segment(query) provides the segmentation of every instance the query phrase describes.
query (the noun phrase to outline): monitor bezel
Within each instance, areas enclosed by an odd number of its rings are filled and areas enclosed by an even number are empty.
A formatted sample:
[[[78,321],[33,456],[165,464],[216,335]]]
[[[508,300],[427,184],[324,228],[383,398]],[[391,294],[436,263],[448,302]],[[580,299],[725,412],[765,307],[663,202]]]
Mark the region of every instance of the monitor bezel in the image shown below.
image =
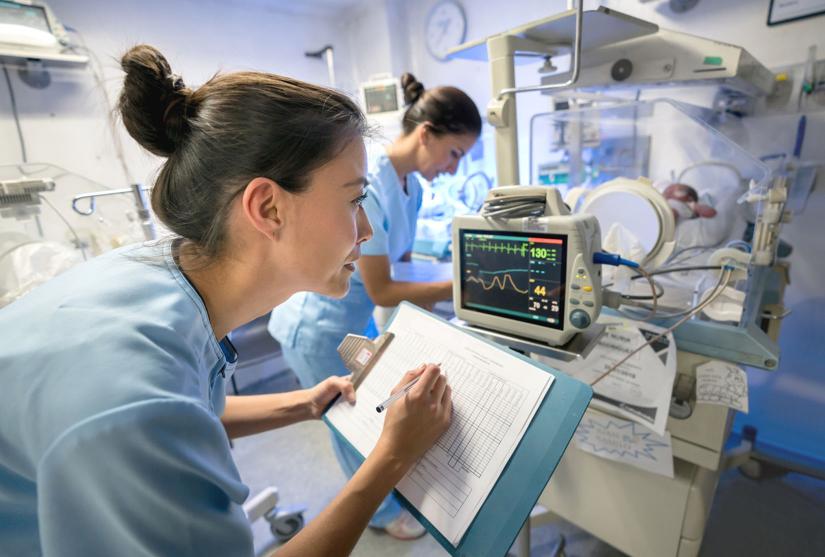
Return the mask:
[[[37,9],[42,15],[42,19],[46,24],[49,33],[54,34],[54,29],[47,10],[45,6],[34,4],[21,4],[21,3],[8,0],[0,0],[0,8],[7,4],[9,8],[16,7],[19,9]],[[37,28],[27,26],[23,26],[35,29]]]

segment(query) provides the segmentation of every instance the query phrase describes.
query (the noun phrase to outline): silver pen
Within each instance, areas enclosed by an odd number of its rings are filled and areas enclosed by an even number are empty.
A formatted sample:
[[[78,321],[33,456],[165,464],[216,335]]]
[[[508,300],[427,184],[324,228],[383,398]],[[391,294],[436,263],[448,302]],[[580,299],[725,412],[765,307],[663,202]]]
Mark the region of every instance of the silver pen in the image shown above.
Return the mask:
[[[398,391],[376,407],[376,412],[380,413],[387,409],[392,403],[406,395],[412,388],[417,382],[420,378],[420,375],[412,380],[403,387]],[[438,367],[442,366],[439,362]]]

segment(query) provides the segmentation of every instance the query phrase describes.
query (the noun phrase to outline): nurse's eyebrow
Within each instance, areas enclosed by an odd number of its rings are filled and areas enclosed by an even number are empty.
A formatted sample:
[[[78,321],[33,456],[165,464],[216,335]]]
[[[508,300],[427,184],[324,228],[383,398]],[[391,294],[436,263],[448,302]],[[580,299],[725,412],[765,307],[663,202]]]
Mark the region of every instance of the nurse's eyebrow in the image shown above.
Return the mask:
[[[360,186],[364,187],[369,185],[369,180],[365,177],[360,177],[343,184],[342,187]]]

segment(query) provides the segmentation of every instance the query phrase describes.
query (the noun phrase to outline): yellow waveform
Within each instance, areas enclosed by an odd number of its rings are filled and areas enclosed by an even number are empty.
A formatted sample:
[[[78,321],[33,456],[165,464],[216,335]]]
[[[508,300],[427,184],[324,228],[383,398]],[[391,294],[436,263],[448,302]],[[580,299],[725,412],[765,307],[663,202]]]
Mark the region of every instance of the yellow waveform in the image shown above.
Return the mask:
[[[473,282],[480,283],[485,291],[488,291],[497,286],[501,290],[505,290],[508,280],[512,286],[512,289],[522,294],[526,294],[530,291],[527,289],[519,289],[515,283],[511,275],[508,273],[502,276],[504,277],[494,276],[490,284],[488,285],[484,283],[483,279],[471,276],[467,278],[467,282]]]

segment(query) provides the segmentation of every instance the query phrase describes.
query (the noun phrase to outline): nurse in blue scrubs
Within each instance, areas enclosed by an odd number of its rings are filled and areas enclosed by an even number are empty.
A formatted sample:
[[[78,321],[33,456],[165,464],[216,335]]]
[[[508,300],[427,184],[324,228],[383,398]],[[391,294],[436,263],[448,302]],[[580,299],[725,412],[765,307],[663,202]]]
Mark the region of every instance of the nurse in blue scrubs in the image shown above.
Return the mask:
[[[175,236],[170,240],[118,249],[65,272],[0,311],[0,386],[0,555],[28,556],[157,555],[253,555],[251,530],[241,505],[249,493],[233,463],[227,436],[242,436],[317,417],[339,393],[352,402],[355,394],[348,379],[335,376],[296,392],[246,397],[225,397],[225,385],[239,356],[226,336],[231,330],[271,310],[300,290],[344,297],[362,245],[373,236],[362,206],[366,182],[365,117],[344,94],[273,74],[246,72],[215,76],[197,89],[188,89],[157,50],[143,44],[125,53],[121,63],[126,75],[118,107],[127,130],[142,146],[165,160],[151,193],[154,213]],[[420,377],[404,402],[388,409],[382,436],[367,460],[325,510],[277,552],[280,557],[348,554],[384,497],[447,428],[451,417],[451,391],[436,365],[427,365],[405,375],[397,387]]]
[[[373,237],[361,244],[361,253],[349,292],[344,298],[334,298],[315,293],[300,293],[273,310],[269,326],[270,333],[281,344],[286,361],[295,372],[303,386],[313,385],[329,377],[348,373],[337,353],[337,346],[347,333],[364,333],[376,305],[392,307],[405,300],[424,306],[452,297],[452,283],[448,281],[426,283],[394,281],[391,275],[391,263],[408,259],[413,245],[422,192],[419,176],[431,181],[442,173],[454,174],[460,160],[479,138],[482,120],[473,101],[462,91],[451,86],[427,89],[408,72],[402,76],[401,82],[407,107],[402,120],[402,135],[391,144],[371,169],[364,207],[373,229]],[[411,539],[424,535],[424,530],[410,514],[402,510],[394,496],[389,496],[371,521],[370,526],[383,529],[398,539]],[[358,468],[360,458],[333,435],[333,446],[344,471],[351,477]]]

